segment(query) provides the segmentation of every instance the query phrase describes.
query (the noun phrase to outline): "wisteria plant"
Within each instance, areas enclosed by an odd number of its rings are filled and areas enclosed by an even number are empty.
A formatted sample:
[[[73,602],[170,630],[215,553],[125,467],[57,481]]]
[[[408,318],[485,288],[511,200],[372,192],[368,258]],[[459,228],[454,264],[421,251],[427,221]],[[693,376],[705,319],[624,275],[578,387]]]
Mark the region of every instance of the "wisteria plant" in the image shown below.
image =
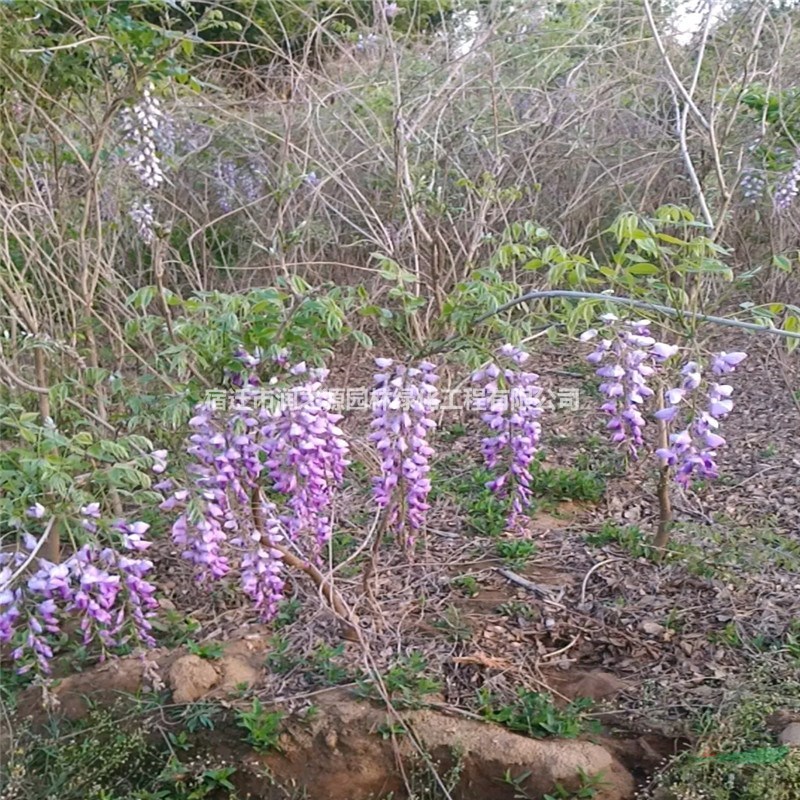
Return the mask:
[[[384,510],[384,526],[396,534],[408,552],[413,548],[416,536],[423,526],[429,506],[427,500],[431,488],[430,475],[430,459],[433,454],[428,438],[435,425],[432,415],[439,403],[436,386],[437,378],[434,364],[424,361],[413,367],[407,367],[387,358],[380,358],[375,360],[379,371],[374,377],[376,387],[373,393],[374,418],[371,424],[372,432],[369,437],[376,447],[380,461],[380,474],[374,480],[374,495],[377,505]]]
[[[648,401],[658,400],[657,407],[649,411],[659,426],[660,442],[653,452],[662,465],[659,493],[660,520],[654,544],[661,549],[667,543],[672,516],[669,489],[670,475],[680,485],[687,486],[693,478],[709,480],[719,476],[715,453],[727,443],[718,432],[720,421],[732,411],[733,386],[703,379],[703,366],[695,360],[686,361],[678,372],[678,385],[663,392],[650,384],[669,382],[674,373],[667,368],[679,351],[678,346],[657,341],[650,333],[650,320],[621,320],[612,313],[600,317],[608,332],[607,336],[599,338],[596,349],[586,357],[591,364],[598,365],[597,375],[603,379],[599,389],[606,399],[600,409],[610,417],[607,427],[613,444],[622,444],[634,459],[645,444],[644,434]],[[742,352],[720,352],[711,357],[711,372],[715,377],[731,373],[747,356]],[[598,338],[598,329],[590,329],[580,337],[583,342]],[[670,425],[683,420],[682,430],[670,433]],[[703,405],[697,403],[698,390],[705,385]]]
[[[168,451],[152,451],[147,461],[160,482],[154,487],[167,494],[160,509],[179,512],[171,536],[204,581],[237,578],[240,589],[265,621],[271,619],[284,595],[287,567],[308,574],[345,625],[345,635],[357,637],[355,621],[341,596],[318,567],[333,534],[336,493],[343,483],[350,448],[324,370],[292,363],[282,350],[265,364],[263,353],[238,349],[235,356],[242,368],[227,375],[237,397],[229,409],[201,403],[191,418],[186,446],[188,483],[176,486],[166,478]],[[23,547],[12,553],[0,553],[0,645],[8,645],[20,672],[50,673],[54,641],[61,636],[67,618],[78,618],[84,644],[99,644],[101,655],[127,642],[153,645],[149,620],[156,608],[155,587],[146,580],[154,565],[140,554],[149,547],[147,523],[105,519],[98,501],[80,507],[81,527],[90,539],[59,564],[39,557],[38,552],[56,518],[38,501],[27,510],[28,523],[44,529],[39,540],[24,528],[18,533]],[[715,353],[707,371],[698,360],[685,361],[676,374],[679,346],[657,341],[647,320],[623,320],[604,314],[601,329],[590,329],[580,339],[597,343],[587,360],[597,368],[610,439],[635,459],[647,445],[647,417],[655,419],[663,439],[654,454],[662,461],[662,477],[672,475],[679,484],[718,477],[716,453],[726,442],[719,432],[720,422],[731,413],[733,386],[722,382],[747,356],[741,352]],[[384,522],[409,555],[425,525],[431,481],[433,415],[439,405],[436,366],[427,360],[410,367],[388,358],[377,358],[370,439],[379,456],[380,472],[373,480],[373,496]],[[538,375],[525,369],[531,356],[520,346],[503,344],[492,360],[470,376],[480,393],[476,405],[489,432],[482,441],[483,460],[496,475],[486,486],[510,502],[509,529],[519,529],[518,520],[532,505],[532,466],[541,441],[542,403]],[[663,391],[676,373],[675,385]]]
[[[316,566],[322,550],[331,537],[333,491],[341,484],[347,460],[348,445],[338,424],[340,417],[332,411],[332,396],[324,387],[327,371],[308,369],[304,363],[289,366],[279,357],[275,364],[283,369],[290,386],[277,390],[278,378],[273,378],[274,402],[258,407],[258,399],[264,397],[252,375],[242,377],[235,406],[220,410],[207,403],[199,406],[189,424],[192,430],[187,443],[192,483],[173,492],[162,504],[162,510],[182,510],[172,529],[173,540],[182,548],[183,556],[195,564],[202,579],[220,580],[234,570],[239,576],[241,591],[248,596],[264,619],[272,618],[283,595],[286,565],[298,568],[309,574],[337,612],[347,620],[349,616],[342,600]],[[259,358],[241,351],[238,356],[245,367],[257,367]]]
[[[22,547],[13,552],[0,552],[0,645],[11,646],[11,657],[21,675],[32,670],[46,676],[52,672],[51,663],[54,656],[53,644],[63,633],[67,620],[77,620],[84,646],[99,645],[101,659],[111,649],[130,643],[148,647],[154,645],[150,620],[156,608],[155,586],[146,579],[153,567],[152,562],[139,556],[151,545],[145,537],[150,525],[140,521],[131,523],[119,520],[109,523],[102,519],[98,502],[80,509],[84,527],[95,536],[95,541],[82,545],[64,561],[56,564],[36,555],[55,520],[40,503],[31,507],[27,516],[44,527],[39,540],[28,531],[22,531],[20,537]],[[101,534],[106,543],[101,543],[96,537]]]
[[[482,452],[487,467],[491,470],[500,470],[500,474],[487,483],[487,487],[501,497],[510,497],[510,513],[507,525],[513,529],[519,517],[532,505],[531,468],[538,449],[541,435],[541,388],[538,384],[539,375],[522,369],[531,356],[521,348],[510,344],[503,344],[497,351],[495,359],[472,374],[471,379],[483,392],[476,400],[476,407],[482,411],[481,417],[491,433],[482,440]]]

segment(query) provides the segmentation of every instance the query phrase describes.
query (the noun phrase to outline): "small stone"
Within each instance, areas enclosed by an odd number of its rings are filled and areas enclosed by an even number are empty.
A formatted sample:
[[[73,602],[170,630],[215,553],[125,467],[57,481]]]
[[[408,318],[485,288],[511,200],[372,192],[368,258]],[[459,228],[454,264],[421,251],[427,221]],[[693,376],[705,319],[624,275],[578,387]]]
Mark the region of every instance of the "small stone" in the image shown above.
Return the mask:
[[[178,704],[191,703],[201,699],[217,682],[219,677],[215,669],[210,663],[195,655],[186,655],[176,660],[169,669],[168,682],[173,694],[173,701]]]
[[[644,632],[649,635],[654,635],[652,636],[663,634],[665,627],[653,621],[646,620],[641,623],[641,627]]]
[[[785,727],[778,737],[778,740],[780,744],[796,748],[800,748],[800,722],[794,722]]]

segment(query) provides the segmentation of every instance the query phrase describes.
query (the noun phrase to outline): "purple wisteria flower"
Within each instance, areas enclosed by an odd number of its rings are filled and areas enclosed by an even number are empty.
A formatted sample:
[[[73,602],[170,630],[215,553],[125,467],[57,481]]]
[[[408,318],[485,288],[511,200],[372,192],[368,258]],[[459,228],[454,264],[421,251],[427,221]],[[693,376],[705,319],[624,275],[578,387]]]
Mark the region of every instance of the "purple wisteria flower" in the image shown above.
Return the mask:
[[[600,409],[611,417],[607,425],[613,442],[619,444],[625,443],[632,458],[637,458],[639,449],[643,444],[643,430],[646,422],[642,412],[645,402],[655,394],[647,382],[656,372],[657,366],[678,352],[678,347],[657,341],[650,333],[648,320],[620,321],[614,314],[605,314],[600,318],[611,330],[611,338],[600,338],[594,352],[586,357],[590,364],[600,365],[595,374],[604,379],[600,385],[599,390],[607,399]],[[581,341],[590,341],[598,336],[597,329],[590,329],[580,336]]]
[[[149,647],[154,646],[150,620],[156,608],[155,587],[144,578],[153,566],[149,560],[131,557],[126,553],[145,550],[151,544],[142,537],[150,527],[143,522],[121,523],[111,526],[122,534],[122,551],[87,543],[59,565],[41,558],[35,559],[33,572],[22,586],[11,587],[11,579],[36,544],[30,533],[23,536],[23,549],[14,553],[0,553],[0,644],[11,644],[11,658],[19,664],[18,673],[29,672],[35,664],[41,673],[50,674],[54,638],[62,633],[63,622],[70,618],[78,618],[84,646],[98,641],[104,658],[106,649],[119,646],[132,640]]]
[[[243,370],[225,370],[225,377],[234,386],[241,388],[259,386],[261,382],[256,371],[263,361],[263,355],[258,348],[253,354],[240,346],[235,349],[233,356],[242,364]],[[247,399],[247,392],[243,398]]]
[[[252,203],[264,196],[264,182],[266,178],[266,172],[260,162],[256,158],[251,158],[241,164],[229,158],[222,158],[217,162],[215,187],[220,208],[227,213],[244,204]]]
[[[154,211],[152,205],[149,201],[134,201],[130,207],[129,216],[136,226],[137,232],[139,236],[145,244],[152,244],[155,238],[156,225]]]
[[[792,205],[797,197],[800,185],[800,151],[798,151],[798,156],[787,173],[783,177],[776,187],[774,198],[774,203],[775,209],[779,212],[786,212]]]
[[[504,344],[497,351],[497,359],[472,374],[471,381],[483,388],[483,396],[476,400],[476,407],[483,412],[481,418],[493,433],[482,440],[482,451],[487,468],[494,470],[502,465],[503,471],[486,486],[500,496],[511,496],[511,510],[508,523],[511,527],[516,520],[532,503],[531,484],[532,478],[530,470],[538,449],[541,433],[539,418],[542,414],[541,401],[542,390],[538,383],[539,375],[521,369],[529,359],[529,354],[522,349],[510,344]]]
[[[126,159],[144,186],[149,189],[156,189],[162,184],[164,177],[161,161],[157,148],[158,130],[164,117],[158,99],[153,96],[153,87],[151,83],[143,91],[142,98],[130,108],[123,111],[123,130],[125,135]]]
[[[269,412],[263,431],[266,466],[274,482],[274,488],[287,497],[288,512],[283,518],[291,539],[295,540],[306,532],[314,535],[316,543],[312,550],[319,551],[332,537],[332,522],[331,511],[334,491],[343,481],[349,447],[338,424],[342,416],[333,412],[333,396],[323,385],[329,371],[322,369],[308,370],[303,362],[288,370],[296,376],[307,376],[307,380],[293,391],[291,402],[284,404]]]
[[[373,493],[378,506],[385,510],[385,523],[398,537],[404,547],[410,551],[414,546],[416,534],[423,528],[429,506],[427,500],[431,487],[429,462],[433,452],[427,438],[436,425],[431,415],[438,406],[436,366],[426,360],[410,368],[386,358],[378,358],[374,361],[379,370],[374,377],[372,432],[369,437],[377,449],[381,465],[381,474],[373,479]]]
[[[302,363],[285,370],[298,383],[287,400],[273,408],[255,408],[258,390],[246,383],[237,394],[238,404],[222,413],[207,405],[200,405],[191,421],[187,451],[193,460],[190,470],[195,484],[176,491],[161,504],[162,510],[182,510],[172,529],[173,540],[183,548],[182,555],[196,565],[202,578],[221,579],[238,566],[242,588],[265,619],[271,618],[284,591],[284,564],[281,549],[290,545],[307,560],[315,560],[331,537],[333,524],[331,511],[334,491],[343,481],[348,445],[338,424],[341,417],[333,412],[333,396],[324,386],[327,370],[308,370]],[[236,353],[246,366],[256,366],[260,357]],[[267,500],[264,487],[284,497]]]
[[[668,425],[683,416],[689,417],[690,422],[683,430],[669,435],[669,447],[657,449],[656,454],[663,463],[675,468],[675,479],[679,484],[688,485],[693,478],[713,479],[719,476],[715,452],[727,442],[718,432],[720,420],[729,415],[733,408],[733,386],[706,380],[704,408],[699,409],[690,402],[704,382],[702,366],[691,360],[682,367],[681,372],[683,377],[680,385],[669,390],[665,395],[668,406],[654,415]],[[722,353],[715,354],[712,360],[711,373],[716,376],[732,373],[746,357],[744,352]]]

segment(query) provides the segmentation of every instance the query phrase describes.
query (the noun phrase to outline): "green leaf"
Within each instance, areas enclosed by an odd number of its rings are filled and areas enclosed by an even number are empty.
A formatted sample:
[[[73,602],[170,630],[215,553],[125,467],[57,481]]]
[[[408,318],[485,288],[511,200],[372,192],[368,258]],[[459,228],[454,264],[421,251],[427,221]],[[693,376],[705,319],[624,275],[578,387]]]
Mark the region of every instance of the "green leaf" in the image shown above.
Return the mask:
[[[658,267],[650,263],[640,263],[627,268],[626,272],[631,275],[642,276],[659,274],[660,271]]]
[[[792,271],[792,264],[790,260],[784,256],[777,255],[773,257],[772,262],[774,266],[783,271],[788,273]]]

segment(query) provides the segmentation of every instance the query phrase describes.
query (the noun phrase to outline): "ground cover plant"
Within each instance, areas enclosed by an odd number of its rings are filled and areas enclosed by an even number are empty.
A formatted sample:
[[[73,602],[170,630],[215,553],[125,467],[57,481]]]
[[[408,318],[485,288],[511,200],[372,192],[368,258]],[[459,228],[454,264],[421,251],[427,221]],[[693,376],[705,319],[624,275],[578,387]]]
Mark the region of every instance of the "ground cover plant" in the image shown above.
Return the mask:
[[[310,741],[321,765],[347,734],[325,698],[381,710],[360,747],[395,770],[363,796],[456,798],[479,773],[480,748],[451,751],[418,733],[436,714],[535,740],[606,742],[608,765],[539,782],[536,770],[510,768],[487,779],[498,797],[526,797],[791,798],[796,790],[798,623],[798,340],[796,8],[763,3],[690,12],[647,0],[500,5],[464,2],[34,2],[0,4],[0,660],[5,726],[0,749],[13,755],[0,775],[3,796],[52,796],[79,774],[99,799],[235,797],[269,773],[269,797],[313,796],[314,787],[282,769]],[[80,745],[69,686],[91,696],[112,672],[130,679],[110,691],[136,707],[123,741],[110,716],[85,707],[105,764]],[[219,726],[258,760],[259,775],[235,768],[203,738]]]

